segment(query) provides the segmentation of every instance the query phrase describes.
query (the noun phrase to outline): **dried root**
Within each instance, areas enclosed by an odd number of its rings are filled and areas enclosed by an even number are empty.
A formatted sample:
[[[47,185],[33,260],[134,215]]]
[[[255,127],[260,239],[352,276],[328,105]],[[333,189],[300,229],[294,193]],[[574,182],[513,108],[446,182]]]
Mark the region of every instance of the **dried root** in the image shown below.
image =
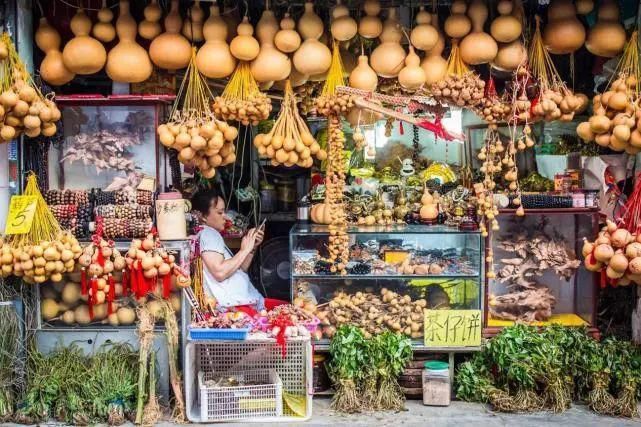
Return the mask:
[[[353,380],[340,380],[335,393],[331,404],[331,408],[339,412],[348,413],[357,413],[363,411],[363,401],[358,392],[356,385]]]

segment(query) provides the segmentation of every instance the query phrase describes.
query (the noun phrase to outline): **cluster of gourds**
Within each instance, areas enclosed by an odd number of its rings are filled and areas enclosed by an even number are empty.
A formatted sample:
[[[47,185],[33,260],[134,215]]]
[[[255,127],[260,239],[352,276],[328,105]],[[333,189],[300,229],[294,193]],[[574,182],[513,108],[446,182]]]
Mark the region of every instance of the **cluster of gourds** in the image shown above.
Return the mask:
[[[33,208],[33,219],[29,229],[26,233],[6,235],[5,239],[0,239],[0,262],[3,278],[12,275],[20,277],[26,282],[40,284],[50,279],[54,281],[62,281],[62,274],[73,271],[77,260],[82,253],[82,249],[77,239],[70,233],[64,232],[50,210],[38,188],[36,176],[32,173],[28,178],[23,195],[35,198],[35,208]],[[26,211],[31,207],[27,206],[21,214],[23,220],[27,215]]]
[[[17,277],[22,277],[25,282],[38,284],[43,283],[47,280],[60,281],[64,273],[73,271],[76,260],[81,254],[82,250],[79,243],[75,237],[69,233],[61,233],[58,238],[52,241],[43,240],[36,244],[30,245],[13,246],[10,242],[0,239],[0,257],[1,277],[7,277],[13,275]]]
[[[635,154],[641,151],[641,111],[639,103],[641,71],[639,63],[638,34],[635,30],[631,36],[617,70],[617,78],[609,84],[608,90],[595,96],[593,100],[593,114],[587,122],[580,123],[577,127],[577,134],[586,142],[595,141],[598,145],[611,148],[616,151],[625,151],[630,154]]]
[[[288,79],[286,85],[283,100],[279,114],[271,130],[267,133],[257,134],[254,140],[254,144],[261,156],[269,158],[274,166],[282,164],[289,166],[297,165],[301,167],[312,167],[314,155],[320,161],[327,159],[327,154],[313,137],[306,123],[299,115],[295,97]]]
[[[100,236],[96,235],[90,244],[84,248],[83,252],[78,261],[82,269],[81,280],[81,294],[87,296],[87,301],[90,318],[93,318],[93,310],[95,305],[106,304],[108,315],[112,313],[114,307],[111,305],[114,301],[116,296],[116,289],[114,275],[117,274],[120,276],[126,266],[125,259],[119,251],[114,247],[114,243],[106,240]]]
[[[150,234],[144,239],[133,239],[127,252],[125,258],[126,264],[132,275],[140,271],[145,279],[157,280],[169,276],[174,273],[175,263],[175,256],[167,252],[163,247],[159,239],[154,234]]]
[[[602,228],[595,241],[591,242],[585,239],[582,251],[585,267],[590,271],[599,272],[605,270],[606,277],[618,285],[628,285],[632,282],[641,285],[641,235],[629,231],[608,219],[607,225]]]
[[[6,32],[0,38],[0,142],[10,141],[24,133],[28,137],[36,137],[40,135],[52,136],[57,132],[56,122],[60,119],[61,113],[54,102],[42,94],[34,83],[24,64],[20,58],[10,37]]]
[[[215,176],[217,167],[226,165],[235,162],[236,158],[234,141],[238,135],[237,128],[217,119],[210,107],[213,96],[206,82],[197,67],[196,55],[193,50],[190,63],[173,107],[170,122],[159,125],[157,129],[160,141],[165,147],[172,148],[178,151],[178,160],[183,163],[193,165],[199,169],[203,177],[209,179]]]

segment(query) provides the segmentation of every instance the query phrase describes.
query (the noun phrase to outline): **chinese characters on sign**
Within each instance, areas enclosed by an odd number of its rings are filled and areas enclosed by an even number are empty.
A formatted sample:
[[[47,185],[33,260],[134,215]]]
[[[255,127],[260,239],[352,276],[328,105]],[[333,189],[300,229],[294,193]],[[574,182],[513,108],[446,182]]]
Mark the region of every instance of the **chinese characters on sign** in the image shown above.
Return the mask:
[[[458,347],[479,346],[481,342],[481,310],[425,310],[424,315],[424,341],[426,347]]]
[[[37,196],[33,195],[27,196],[12,196],[10,203],[8,215],[5,230],[5,235],[20,234],[28,233],[31,229],[38,201]]]

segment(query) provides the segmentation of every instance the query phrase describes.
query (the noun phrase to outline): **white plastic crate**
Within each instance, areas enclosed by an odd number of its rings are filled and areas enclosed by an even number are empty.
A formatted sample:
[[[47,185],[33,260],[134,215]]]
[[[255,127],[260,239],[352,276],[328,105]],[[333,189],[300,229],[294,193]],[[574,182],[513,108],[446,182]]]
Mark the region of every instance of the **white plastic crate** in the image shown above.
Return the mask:
[[[312,348],[309,339],[292,339],[287,342],[287,353],[283,358],[281,349],[273,339],[257,340],[250,339],[245,341],[193,341],[186,344],[185,351],[184,377],[187,414],[190,422],[211,422],[217,420],[204,418],[203,406],[204,400],[200,395],[199,374],[207,375],[211,373],[218,375],[230,372],[261,370],[274,370],[282,384],[281,409],[280,415],[259,415],[238,419],[241,422],[262,422],[307,421],[312,415],[312,399],[313,395],[312,374]],[[296,414],[287,403],[286,394],[304,397],[304,406],[302,415]]]
[[[274,369],[268,370],[232,371],[223,373],[205,372],[199,372],[198,377],[201,421],[229,421],[260,417],[282,417],[283,409],[282,382]],[[209,385],[205,383],[211,380],[216,381],[230,377],[238,380],[240,384],[247,382],[256,384],[252,385],[225,386]]]

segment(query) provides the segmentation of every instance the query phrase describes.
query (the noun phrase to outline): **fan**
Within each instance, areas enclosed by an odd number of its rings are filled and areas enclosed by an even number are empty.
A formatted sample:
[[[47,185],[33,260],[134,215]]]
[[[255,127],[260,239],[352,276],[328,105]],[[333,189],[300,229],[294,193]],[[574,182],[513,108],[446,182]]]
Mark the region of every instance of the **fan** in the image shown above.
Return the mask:
[[[253,264],[253,272],[252,276],[256,279],[256,288],[263,293],[266,297],[284,300],[291,301],[290,270],[291,266],[289,254],[289,238],[286,236],[281,236],[269,240],[262,245],[259,254],[259,258]]]

